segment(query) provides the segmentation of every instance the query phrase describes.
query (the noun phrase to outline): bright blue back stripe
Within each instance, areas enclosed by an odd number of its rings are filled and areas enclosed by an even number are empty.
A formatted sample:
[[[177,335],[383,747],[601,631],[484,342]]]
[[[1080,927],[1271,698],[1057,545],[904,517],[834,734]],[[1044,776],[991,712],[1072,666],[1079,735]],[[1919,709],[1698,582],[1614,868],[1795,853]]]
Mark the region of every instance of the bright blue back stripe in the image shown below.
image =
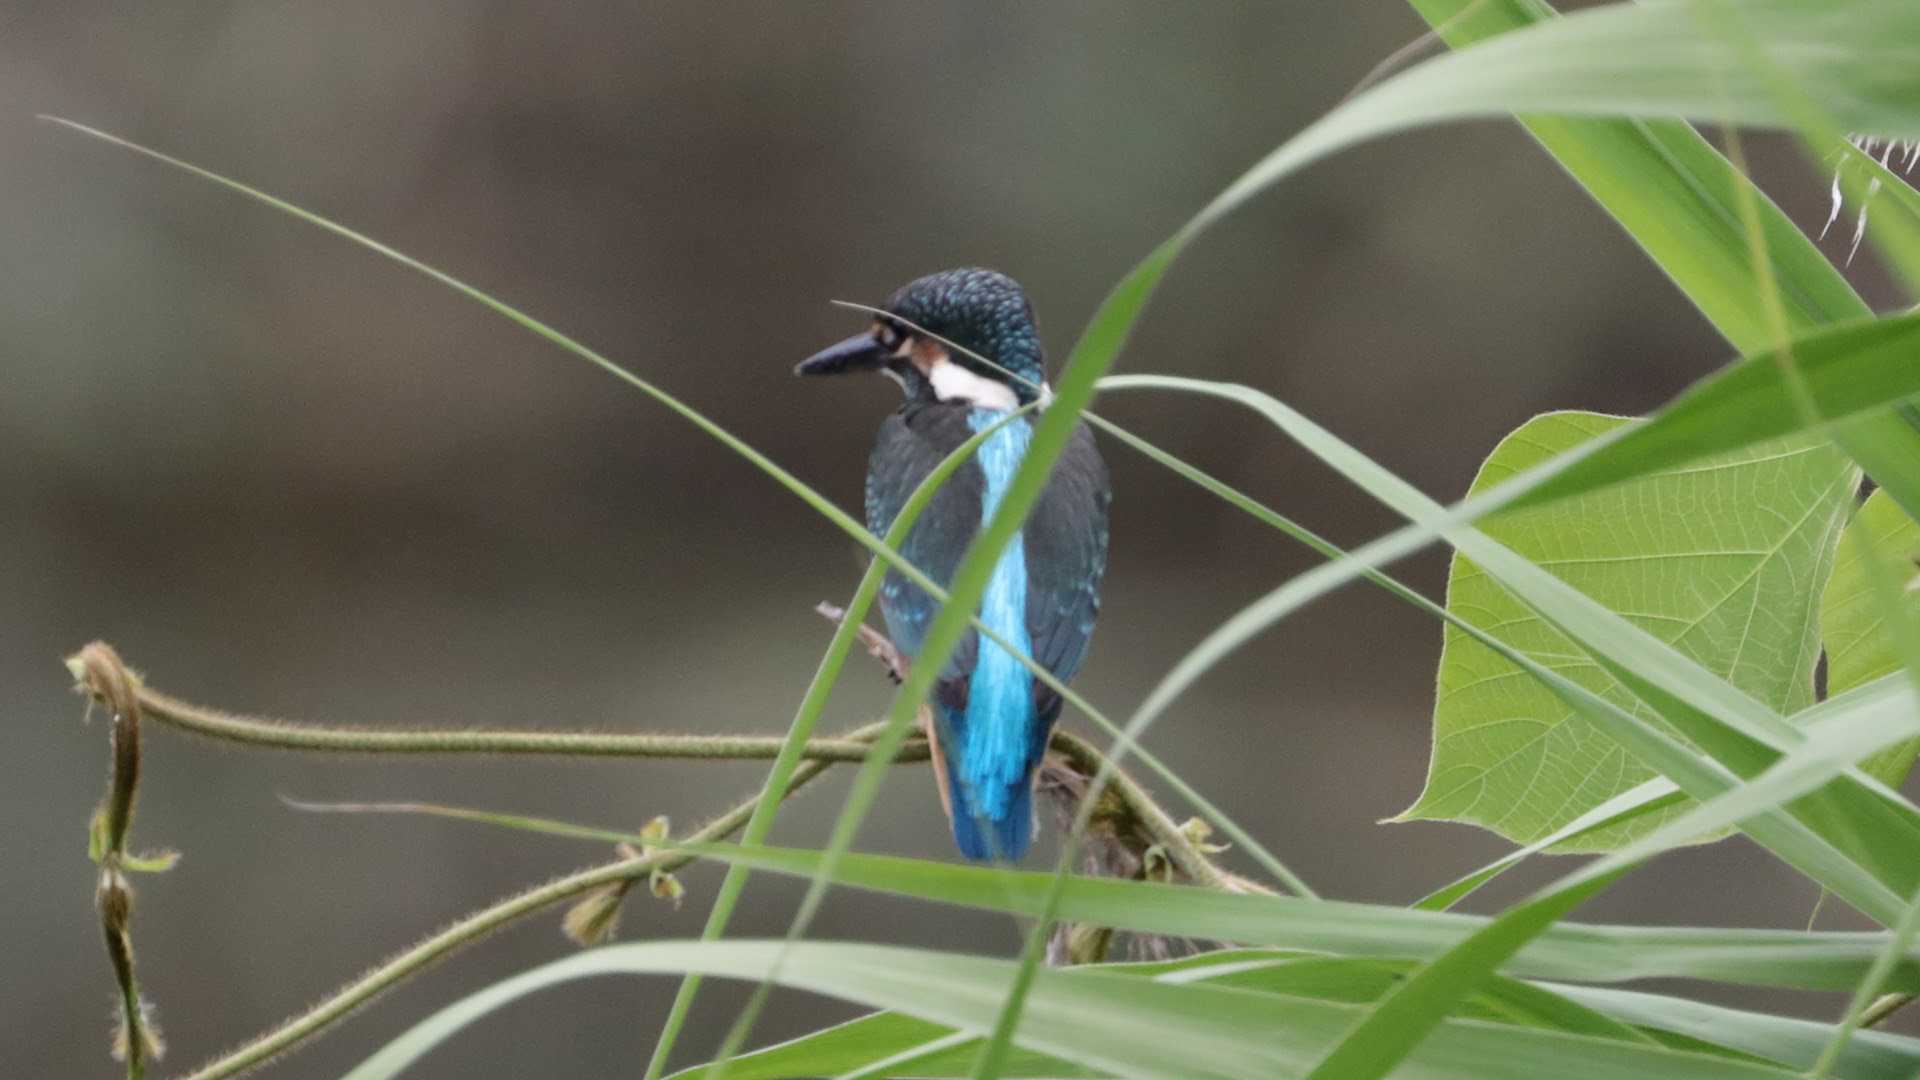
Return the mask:
[[[1002,826],[1029,801],[1016,795],[1027,779],[1034,715],[1032,675],[1016,656],[982,637],[970,683],[965,729],[958,754],[959,778],[974,815]],[[1026,623],[1027,569],[1023,538],[1017,535],[999,557],[982,602],[980,617],[985,624],[1022,653],[1032,652]],[[982,500],[982,525],[992,518],[1031,440],[1031,425],[1022,417],[1003,426],[984,442],[976,456],[986,480]],[[1005,416],[994,410],[974,409],[968,422],[975,431],[982,431]],[[1024,829],[1028,821],[1014,823]],[[954,807],[957,818],[963,807]]]

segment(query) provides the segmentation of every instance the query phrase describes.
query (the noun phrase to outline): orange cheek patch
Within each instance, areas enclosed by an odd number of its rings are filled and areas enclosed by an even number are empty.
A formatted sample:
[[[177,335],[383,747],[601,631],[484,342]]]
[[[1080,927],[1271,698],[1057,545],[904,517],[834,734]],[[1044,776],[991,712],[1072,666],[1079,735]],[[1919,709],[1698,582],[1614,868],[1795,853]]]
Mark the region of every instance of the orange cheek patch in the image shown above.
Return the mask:
[[[915,367],[924,375],[930,378],[933,370],[938,365],[949,361],[948,350],[938,342],[923,338],[915,338],[911,344],[910,358]]]

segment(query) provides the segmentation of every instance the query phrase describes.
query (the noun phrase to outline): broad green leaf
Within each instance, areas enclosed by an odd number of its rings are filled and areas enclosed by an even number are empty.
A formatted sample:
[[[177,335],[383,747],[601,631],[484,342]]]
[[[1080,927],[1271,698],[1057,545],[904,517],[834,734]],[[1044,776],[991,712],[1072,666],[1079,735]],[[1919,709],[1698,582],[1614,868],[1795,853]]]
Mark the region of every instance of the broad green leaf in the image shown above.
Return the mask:
[[[1833,451],[1804,443],[1769,444],[1534,509],[1513,511],[1482,525],[1482,530],[1779,712],[1792,713],[1811,703],[1813,670],[1818,657],[1813,588],[1827,573],[1846,506],[1848,469]],[[1434,748],[1425,790],[1401,820],[1440,819],[1474,823],[1528,844],[1656,774],[1517,667],[1460,630],[1446,627],[1434,720]],[[1456,554],[1447,584],[1450,610],[1586,687],[1651,720],[1658,717],[1561,632],[1471,562]],[[1553,413],[1532,420],[1500,442],[1472,485],[1475,492],[1627,422],[1589,413]],[[1659,823],[1660,815],[1644,815],[1630,824],[1565,840],[1561,851],[1604,851]]]
[[[1215,386],[1195,389],[1240,401],[1261,411],[1308,449],[1424,529],[1436,530],[1561,632],[1571,637],[1664,720],[1715,755],[1711,762],[1696,758],[1651,724],[1523,655],[1520,666],[1641,758],[1655,764],[1683,790],[1699,798],[1728,797],[1696,813],[1744,807],[1719,825],[1741,822],[1756,839],[1887,926],[1904,915],[1916,865],[1915,809],[1898,795],[1840,760],[1844,780],[1793,802],[1788,820],[1777,800],[1749,800],[1735,776],[1756,774],[1787,751],[1801,748],[1808,740],[1776,711],[1705,669],[1668,644],[1482,532],[1450,523],[1449,512],[1323,428],[1283,405],[1243,388]],[[1315,1080],[1380,1077],[1416,1050],[1456,1004],[1533,939],[1616,878],[1629,864],[1613,859],[1609,872],[1578,874],[1504,914],[1437,958],[1375,1007],[1311,1070]],[[1178,693],[1239,644],[1325,591],[1393,555],[1394,537],[1387,537],[1289,582],[1236,615],[1174,667],[1127,726],[1136,736]]]
[[[1013,1034],[1016,1045],[1102,1071],[1133,1077],[1241,1077],[1257,1080],[1297,1073],[1363,1015],[1366,1006],[1208,984],[1146,979],[1100,970],[1034,972],[1023,1015]],[[905,948],[834,942],[720,941],[642,943],[601,948],[545,965],[478,992],[419,1023],[347,1075],[349,1080],[387,1080],[465,1025],[530,992],[578,978],[611,974],[701,974],[746,979],[776,978],[782,985],[894,1010],[965,1033],[982,1033],[993,1025],[1015,962]],[[1519,1080],[1559,1072],[1605,1080],[1658,1076],[1690,1080],[1786,1080],[1796,1074],[1776,1066],[1632,1041],[1456,1018],[1442,1021],[1405,1062],[1405,1076],[1438,1080]]]
[[[1827,684],[1830,693],[1838,694],[1900,669],[1901,665],[1892,644],[1887,638],[1857,546],[1844,540],[1833,572],[1821,597],[1820,624],[1827,655]],[[1848,528],[1863,530],[1883,559],[1894,561],[1911,574],[1920,558],[1920,527],[1883,491],[1876,491],[1862,504]],[[1920,748],[1920,741],[1912,741],[1883,750],[1860,764],[1863,770],[1891,784],[1898,784],[1910,769]]]
[[[1434,891],[1413,906],[1429,910],[1445,910],[1520,861],[1588,832],[1630,821],[1641,816],[1683,802],[1685,798],[1670,780],[1655,778],[1617,796],[1566,825]],[[1904,708],[1913,709],[1912,686],[1903,678],[1883,676],[1864,685],[1843,691],[1794,717],[1815,743],[1831,736],[1836,724],[1845,722],[1852,712],[1876,707],[1885,700],[1901,701]]]
[[[1459,618],[1371,568],[1443,531],[1442,524],[1467,523],[1509,504],[1551,500],[1630,479],[1656,468],[1686,465],[1713,451],[1743,449],[1769,438],[1802,430],[1804,422],[1793,408],[1777,356],[1765,354],[1736,363],[1695,385],[1645,423],[1617,431],[1622,437],[1584,457],[1574,454],[1554,458],[1454,507],[1442,521],[1412,526],[1380,541],[1374,561],[1350,560],[1345,574],[1333,569],[1315,590],[1320,593],[1353,576],[1364,576],[1418,607],[1451,621]],[[1906,316],[1881,322],[1866,320],[1815,334],[1793,346],[1815,395],[1828,415],[1849,415],[1877,405],[1883,407],[1920,388],[1920,369],[1909,361],[1920,334],[1920,318]],[[1185,378],[1134,375],[1105,378],[1100,385],[1103,391],[1155,389],[1211,394],[1250,406],[1291,431],[1298,431],[1298,418],[1273,399],[1248,388]],[[1233,503],[1332,558],[1344,553],[1257,503],[1122,432],[1113,434]],[[1534,845],[1429,897],[1423,904],[1449,905],[1536,849]],[[1622,808],[1622,819],[1644,814],[1646,807]],[[1481,639],[1489,648],[1508,649],[1506,643]]]
[[[1235,614],[1174,666],[1127,722],[1127,732],[1136,737],[1211,666],[1269,626],[1347,581],[1414,549],[1429,536],[1440,534],[1590,653],[1635,695],[1712,757],[1702,757],[1663,729],[1467,623],[1459,624],[1553,692],[1558,698],[1697,799],[1719,795],[1807,738],[1784,717],[1620,615],[1477,529],[1461,525],[1479,503],[1510,487],[1522,487],[1539,473],[1529,470],[1475,499],[1446,509],[1332,433],[1268,395],[1243,387],[1200,380],[1160,378],[1151,382],[1233,401],[1258,411],[1312,453],[1414,523],[1297,576]],[[1899,917],[1920,862],[1920,811],[1855,769],[1840,782],[1785,809],[1767,809],[1741,827],[1768,849],[1886,926]],[[1603,436],[1547,465],[1548,469],[1605,440]]]

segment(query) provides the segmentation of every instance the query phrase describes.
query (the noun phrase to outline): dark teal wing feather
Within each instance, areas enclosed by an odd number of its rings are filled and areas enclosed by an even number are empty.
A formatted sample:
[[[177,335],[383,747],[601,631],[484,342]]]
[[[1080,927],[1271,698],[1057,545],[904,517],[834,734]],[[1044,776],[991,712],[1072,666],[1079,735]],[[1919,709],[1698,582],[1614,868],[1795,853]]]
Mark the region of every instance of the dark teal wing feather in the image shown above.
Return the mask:
[[[943,404],[905,407],[883,422],[869,466],[865,500],[868,529],[883,535],[914,490],[938,464],[973,434],[966,421],[967,409]],[[979,529],[984,479],[978,467],[970,461],[956,470],[917,520],[901,549],[903,556],[943,587],[950,582],[968,543]],[[890,638],[909,656],[917,655],[939,603],[895,570],[889,570],[883,582],[880,603]],[[974,666],[977,642],[971,630],[946,666],[943,677],[963,682]]]
[[[1027,619],[1034,659],[1063,681],[1072,680],[1085,658],[1099,610],[1099,592],[1107,561],[1108,513],[1111,495],[1109,476],[1089,428],[1078,426],[1023,530],[1029,581]]]

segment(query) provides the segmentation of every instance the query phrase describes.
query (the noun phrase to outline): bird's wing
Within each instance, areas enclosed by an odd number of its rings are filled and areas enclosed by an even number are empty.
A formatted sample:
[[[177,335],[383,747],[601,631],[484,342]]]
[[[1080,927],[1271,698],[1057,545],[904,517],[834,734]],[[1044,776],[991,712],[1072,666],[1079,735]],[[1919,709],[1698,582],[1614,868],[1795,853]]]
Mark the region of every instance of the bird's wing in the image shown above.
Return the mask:
[[[940,462],[974,433],[967,423],[967,408],[948,405],[929,405],[897,411],[883,423],[869,465],[865,502],[868,528],[882,536],[913,491]],[[945,588],[979,526],[984,477],[977,465],[968,461],[945,483],[913,526],[901,554]],[[926,631],[939,606],[935,599],[892,569],[883,582],[880,604],[891,638],[909,657],[918,654]],[[969,631],[945,668],[945,679],[963,684],[976,663],[977,637]]]
[[[1034,658],[1063,681],[1072,679],[1084,660],[1099,608],[1099,589],[1106,565],[1111,491],[1107,470],[1088,426],[1079,424],[1026,524],[1024,534],[1028,579],[1027,621]]]

